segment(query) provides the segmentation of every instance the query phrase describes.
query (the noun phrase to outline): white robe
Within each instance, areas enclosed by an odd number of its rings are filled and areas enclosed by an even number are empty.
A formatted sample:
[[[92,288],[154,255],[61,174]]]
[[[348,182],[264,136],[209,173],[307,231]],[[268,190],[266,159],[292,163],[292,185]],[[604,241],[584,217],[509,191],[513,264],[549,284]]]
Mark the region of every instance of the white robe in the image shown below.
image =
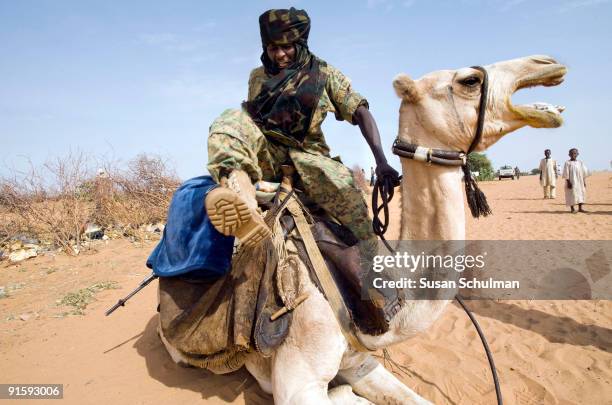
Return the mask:
[[[540,184],[543,187],[551,186],[554,187],[556,186],[556,173],[557,175],[556,161],[552,159],[542,159],[539,167],[541,174]]]
[[[572,187],[570,190],[565,184],[565,191],[566,205],[570,206],[584,203],[586,199],[586,189],[584,183],[589,174],[587,169],[583,162],[577,160],[575,161],[568,160],[565,163],[563,171],[563,178],[570,181]]]

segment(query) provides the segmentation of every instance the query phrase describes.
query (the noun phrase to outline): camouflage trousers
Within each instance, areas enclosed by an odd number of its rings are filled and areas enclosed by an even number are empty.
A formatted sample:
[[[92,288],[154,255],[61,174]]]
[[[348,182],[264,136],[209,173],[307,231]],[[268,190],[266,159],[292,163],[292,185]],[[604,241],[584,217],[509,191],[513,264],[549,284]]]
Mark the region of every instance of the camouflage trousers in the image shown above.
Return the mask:
[[[269,141],[246,112],[239,110],[226,110],[213,123],[210,128],[208,142],[208,169],[213,178],[218,181],[220,172],[224,169],[239,169],[245,171],[254,183],[261,180],[276,182],[282,179],[281,165],[289,161],[293,164],[302,183],[306,196],[316,203],[352,231],[359,240],[370,240],[374,238],[364,193],[357,188],[350,170],[338,161],[324,155],[308,152]]]

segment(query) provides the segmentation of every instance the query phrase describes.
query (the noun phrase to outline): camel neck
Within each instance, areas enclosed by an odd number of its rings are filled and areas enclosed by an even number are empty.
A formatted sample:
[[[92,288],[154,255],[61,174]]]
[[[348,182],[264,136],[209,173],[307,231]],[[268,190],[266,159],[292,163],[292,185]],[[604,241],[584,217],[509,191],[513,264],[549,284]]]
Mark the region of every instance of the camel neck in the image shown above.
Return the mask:
[[[464,198],[461,180],[462,173],[460,167],[450,167],[424,163],[407,159],[402,159],[403,178],[402,183],[402,218],[400,234],[400,239],[405,240],[465,240],[465,223]]]

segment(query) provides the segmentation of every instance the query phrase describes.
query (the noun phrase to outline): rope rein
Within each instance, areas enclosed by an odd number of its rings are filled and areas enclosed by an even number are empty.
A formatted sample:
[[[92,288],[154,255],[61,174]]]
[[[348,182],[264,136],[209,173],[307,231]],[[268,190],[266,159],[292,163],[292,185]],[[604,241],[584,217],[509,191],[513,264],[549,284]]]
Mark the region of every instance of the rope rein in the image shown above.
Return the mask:
[[[462,167],[464,175],[464,180],[467,202],[473,217],[486,216],[490,215],[492,212],[489,206],[485,195],[479,188],[474,178],[471,173],[471,168],[468,159],[468,155],[474,150],[481,140],[484,128],[485,114],[487,105],[488,83],[488,75],[485,69],[479,66],[473,66],[472,68],[483,72],[483,77],[477,122],[476,133],[472,142],[465,155],[465,161]]]
[[[384,236],[388,228],[390,222],[389,213],[389,204],[393,198],[394,194],[394,185],[390,177],[377,178],[373,187],[372,198],[372,204],[373,218],[372,225],[374,234],[378,236],[390,252],[394,252],[388,243]],[[381,221],[379,216],[382,210],[383,216],[383,221]],[[382,201],[382,203],[379,207],[379,194]],[[399,177],[400,183],[402,177]]]

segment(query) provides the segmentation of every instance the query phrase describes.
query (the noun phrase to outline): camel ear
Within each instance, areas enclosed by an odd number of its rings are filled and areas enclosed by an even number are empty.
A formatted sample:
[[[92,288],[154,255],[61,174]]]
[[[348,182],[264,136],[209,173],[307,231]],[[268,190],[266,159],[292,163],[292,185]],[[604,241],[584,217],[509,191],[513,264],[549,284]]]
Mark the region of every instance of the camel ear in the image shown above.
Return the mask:
[[[402,73],[396,76],[393,82],[394,89],[399,97],[406,101],[410,103],[416,103],[420,100],[421,96],[417,87],[414,81],[407,75]]]

